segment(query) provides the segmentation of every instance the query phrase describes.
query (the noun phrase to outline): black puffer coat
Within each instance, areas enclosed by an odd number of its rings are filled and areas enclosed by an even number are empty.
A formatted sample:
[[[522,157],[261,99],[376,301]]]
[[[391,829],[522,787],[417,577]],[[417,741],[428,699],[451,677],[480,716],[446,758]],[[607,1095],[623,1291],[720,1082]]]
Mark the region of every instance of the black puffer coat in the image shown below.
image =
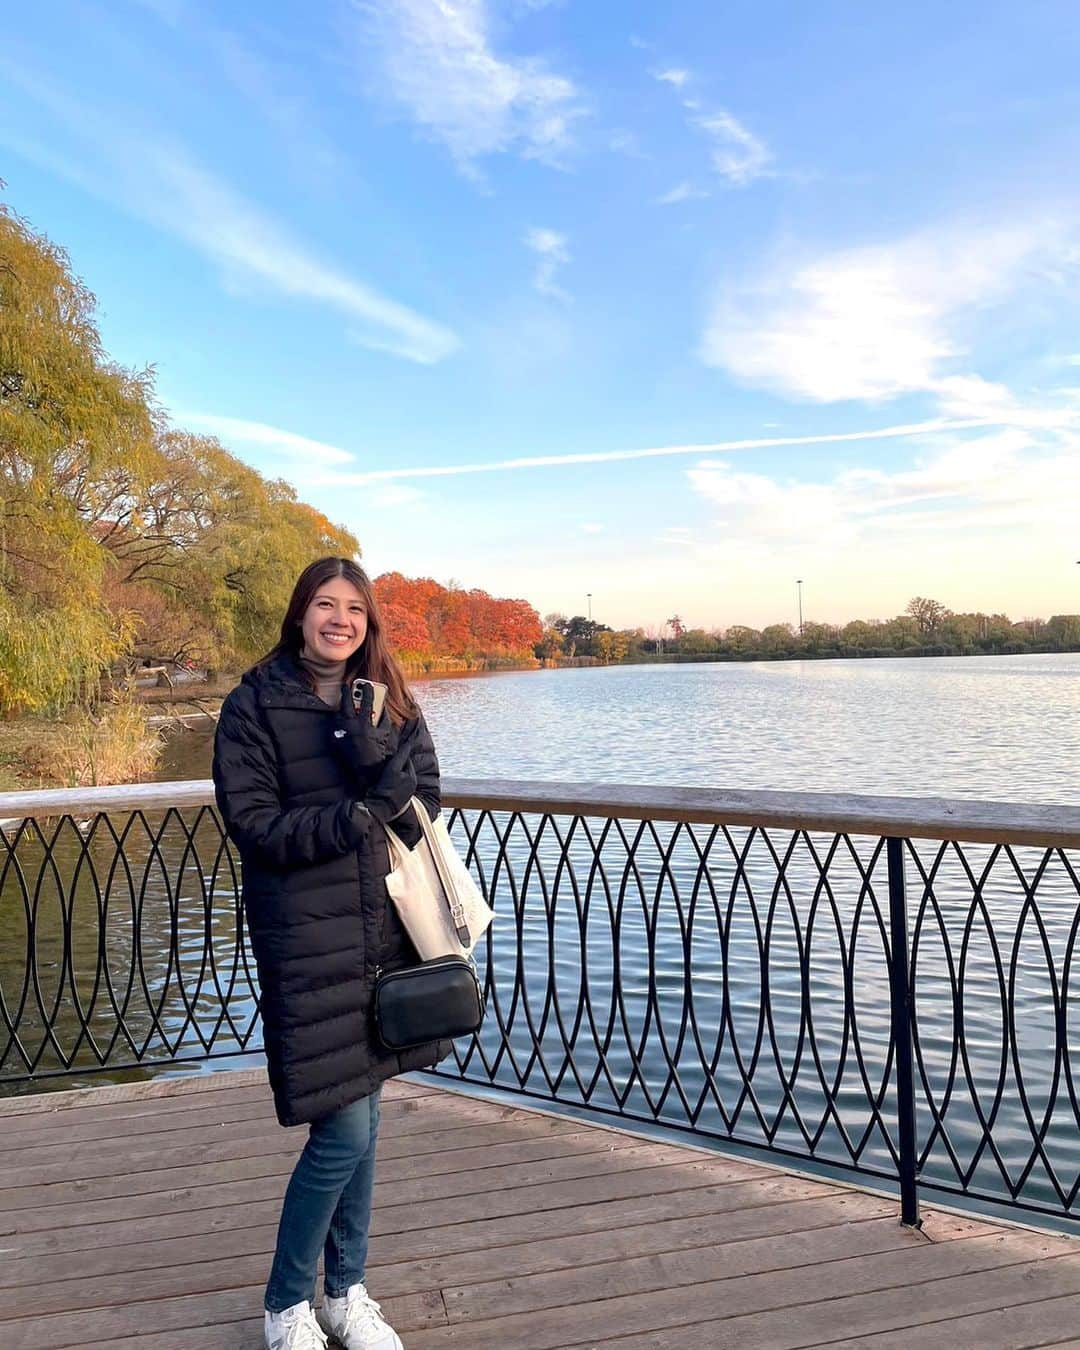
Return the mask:
[[[311,690],[297,664],[286,655],[248,672],[223,703],[216,735],[213,772],[218,808],[241,857],[244,908],[259,975],[265,1050],[278,1119],[284,1126],[309,1122],[371,1093],[386,1077],[433,1064],[450,1052],[450,1042],[433,1043],[404,1053],[390,1052],[378,1042],[371,1013],[376,968],[393,969],[418,959],[387,895],[384,882],[389,866],[385,835],[378,822],[352,810],[352,802],[365,796],[365,780],[350,774],[332,737],[341,717]],[[434,818],[439,809],[439,769],[431,738],[422,718],[401,728],[401,737],[411,736],[418,795]],[[410,810],[393,825],[411,843],[419,832]]]

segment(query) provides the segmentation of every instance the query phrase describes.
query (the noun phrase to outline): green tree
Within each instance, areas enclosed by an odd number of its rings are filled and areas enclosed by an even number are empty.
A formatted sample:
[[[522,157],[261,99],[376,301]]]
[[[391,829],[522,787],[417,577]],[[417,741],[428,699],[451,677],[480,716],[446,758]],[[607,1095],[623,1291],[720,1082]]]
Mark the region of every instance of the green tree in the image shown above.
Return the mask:
[[[724,648],[734,653],[739,654],[752,650],[760,649],[762,642],[762,634],[757,630],[744,625],[733,625],[726,630],[723,640]]]
[[[792,625],[788,623],[767,625],[761,632],[761,644],[764,651],[773,654],[794,651],[797,641]]]
[[[1054,615],[1046,622],[1045,633],[1048,639],[1058,648],[1063,649],[1080,646],[1080,615]]]
[[[844,625],[840,631],[840,639],[845,646],[861,649],[871,648],[881,645],[881,626],[862,620],[853,620]]]
[[[245,662],[271,645],[295,576],[314,557],[331,552],[354,557],[360,550],[354,536],[299,500],[291,485],[264,479],[213,440],[170,429],[153,405],[150,374],[125,370],[106,359],[94,321],[94,296],[72,275],[66,254],[12,213],[0,207],[0,711],[58,708],[91,690],[109,667],[138,655],[191,655],[206,662]]]
[[[108,561],[84,521],[100,482],[124,482],[137,489],[145,472],[153,433],[148,374],[128,372],[106,360],[93,318],[94,297],[71,273],[66,255],[8,209],[0,205],[0,672],[0,710],[57,708],[94,683],[124,649],[130,637],[130,620],[109,611],[103,591]]]
[[[716,652],[719,645],[714,637],[701,628],[683,630],[678,643],[678,649],[681,653],[699,655]]]
[[[932,599],[916,596],[906,606],[905,613],[914,620],[921,635],[925,638],[933,638],[950,612],[944,604]]]

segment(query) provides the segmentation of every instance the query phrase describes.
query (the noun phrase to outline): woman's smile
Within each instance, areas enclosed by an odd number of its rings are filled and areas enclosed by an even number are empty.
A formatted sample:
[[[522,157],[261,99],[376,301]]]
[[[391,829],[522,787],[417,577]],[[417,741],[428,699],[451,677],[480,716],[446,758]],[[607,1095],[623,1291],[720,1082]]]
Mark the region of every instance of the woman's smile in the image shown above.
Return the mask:
[[[363,597],[357,588],[344,577],[333,577],[319,588],[309,604],[301,622],[305,651],[309,654],[336,661],[346,660],[358,650],[366,638],[368,625],[367,609]]]

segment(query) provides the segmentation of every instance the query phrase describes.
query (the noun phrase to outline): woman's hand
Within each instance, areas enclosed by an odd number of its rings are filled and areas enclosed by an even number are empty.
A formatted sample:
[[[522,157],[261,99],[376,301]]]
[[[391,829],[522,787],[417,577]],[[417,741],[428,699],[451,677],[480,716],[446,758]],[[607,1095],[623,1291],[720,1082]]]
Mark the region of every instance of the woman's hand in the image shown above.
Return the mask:
[[[394,753],[385,763],[375,783],[365,796],[364,803],[371,815],[384,824],[390,822],[407,807],[417,788],[417,775],[412,761],[413,743],[418,722],[412,720],[403,726],[400,743]]]
[[[335,742],[350,768],[365,770],[375,768],[389,760],[398,748],[398,730],[385,710],[378,726],[372,726],[374,690],[370,683],[363,683],[360,707],[356,707],[352,697],[351,682],[346,682],[342,689],[339,720],[334,732]]]

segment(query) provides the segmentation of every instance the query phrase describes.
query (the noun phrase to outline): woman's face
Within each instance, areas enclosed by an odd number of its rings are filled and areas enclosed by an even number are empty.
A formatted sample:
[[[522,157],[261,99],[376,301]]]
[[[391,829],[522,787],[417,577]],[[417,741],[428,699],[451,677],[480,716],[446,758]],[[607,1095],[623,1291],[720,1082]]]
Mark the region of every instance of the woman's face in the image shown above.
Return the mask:
[[[301,624],[306,655],[334,661],[348,660],[362,645],[367,633],[367,609],[361,592],[343,576],[332,578],[318,588],[304,615]]]

